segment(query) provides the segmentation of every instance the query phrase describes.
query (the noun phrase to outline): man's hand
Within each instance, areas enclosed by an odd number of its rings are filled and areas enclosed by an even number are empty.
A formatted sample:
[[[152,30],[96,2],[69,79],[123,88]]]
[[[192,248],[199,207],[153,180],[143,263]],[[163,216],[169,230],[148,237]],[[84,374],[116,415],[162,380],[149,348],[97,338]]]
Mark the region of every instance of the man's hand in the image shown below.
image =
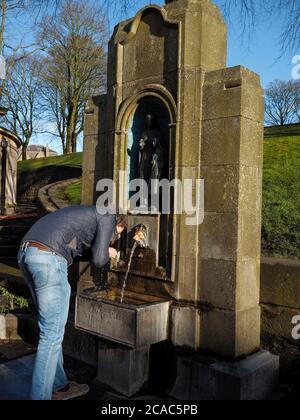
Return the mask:
[[[115,259],[116,257],[117,259],[118,254],[117,250],[113,248],[109,248],[109,258]]]

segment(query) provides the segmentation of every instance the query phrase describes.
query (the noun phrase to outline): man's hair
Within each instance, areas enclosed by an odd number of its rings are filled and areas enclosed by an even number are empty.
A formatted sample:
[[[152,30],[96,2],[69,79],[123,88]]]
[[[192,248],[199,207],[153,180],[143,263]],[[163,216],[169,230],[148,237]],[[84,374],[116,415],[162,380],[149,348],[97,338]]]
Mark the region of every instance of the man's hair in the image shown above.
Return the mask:
[[[128,216],[125,214],[117,214],[116,218],[117,222],[117,226],[122,227],[122,228],[127,229],[128,225]]]

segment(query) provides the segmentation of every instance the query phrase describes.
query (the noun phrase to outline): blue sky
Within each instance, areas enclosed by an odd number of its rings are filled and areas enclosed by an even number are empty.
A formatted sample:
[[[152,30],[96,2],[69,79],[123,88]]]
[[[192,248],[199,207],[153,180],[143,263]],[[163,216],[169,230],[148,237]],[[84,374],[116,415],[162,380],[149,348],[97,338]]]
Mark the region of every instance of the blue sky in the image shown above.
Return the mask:
[[[227,63],[229,67],[237,65],[242,65],[258,73],[261,77],[262,86],[266,88],[270,82],[276,79],[286,80],[291,79],[291,73],[293,66],[291,62],[294,54],[288,53],[279,59],[280,54],[279,43],[279,38],[281,30],[281,19],[277,18],[267,19],[261,20],[257,26],[254,32],[250,34],[250,38],[241,35],[239,17],[236,12],[231,18],[228,28],[228,59]],[[18,22],[14,21],[10,26],[12,29],[10,36],[16,38],[12,43],[16,43],[23,35],[28,44],[32,42],[32,22],[25,20],[24,16],[18,19]],[[49,144],[50,147],[60,152],[60,143],[50,137],[43,135],[39,135],[32,139],[32,143]],[[153,3],[146,0],[136,0],[134,6],[127,17],[134,16],[138,10],[148,4]],[[114,16],[111,12],[110,21],[110,32],[111,34],[115,25],[122,18]],[[154,3],[164,6],[164,0],[158,0]],[[214,3],[220,6],[224,0],[214,0]],[[79,143],[79,151],[83,145]]]
[[[287,55],[278,60],[280,55],[279,42],[278,42],[281,30],[281,21],[278,19],[267,20],[267,19],[261,21],[254,32],[250,36],[250,42],[247,37],[241,35],[240,24],[238,15],[233,15],[228,30],[228,66],[242,65],[256,72],[261,76],[262,85],[265,89],[269,83],[275,79],[287,80],[291,78],[292,63],[291,65],[292,53]],[[135,12],[144,6],[153,2],[142,0],[136,2]],[[220,7],[224,0],[214,0],[214,3]],[[164,0],[159,0],[154,3],[164,6]],[[111,19],[111,24],[116,23],[115,19]]]

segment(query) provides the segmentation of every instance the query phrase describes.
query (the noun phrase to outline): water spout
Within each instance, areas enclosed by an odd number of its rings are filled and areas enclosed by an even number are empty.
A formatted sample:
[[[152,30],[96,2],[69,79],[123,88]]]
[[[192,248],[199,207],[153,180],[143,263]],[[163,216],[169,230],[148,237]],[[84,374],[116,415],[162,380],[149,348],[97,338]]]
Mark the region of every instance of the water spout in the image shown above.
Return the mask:
[[[149,246],[147,236],[147,228],[145,225],[141,224],[135,227],[135,234],[133,238],[136,243],[137,241],[138,246],[142,248],[146,248]]]
[[[142,224],[137,226],[136,225],[135,231],[134,238],[133,236],[134,243],[131,252],[129,260],[128,265],[123,284],[121,294],[121,298],[120,302],[123,303],[125,289],[126,289],[128,277],[130,272],[132,262],[134,254],[135,251],[138,246],[143,248],[147,248],[148,247],[147,234],[147,227]]]

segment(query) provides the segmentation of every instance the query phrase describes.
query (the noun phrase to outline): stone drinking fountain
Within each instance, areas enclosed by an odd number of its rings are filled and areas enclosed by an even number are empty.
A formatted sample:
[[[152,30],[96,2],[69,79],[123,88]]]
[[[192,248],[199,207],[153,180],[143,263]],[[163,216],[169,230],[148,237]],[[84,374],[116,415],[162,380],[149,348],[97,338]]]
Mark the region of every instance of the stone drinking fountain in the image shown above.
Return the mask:
[[[79,281],[76,311],[76,328],[98,337],[98,380],[126,396],[132,396],[157,377],[157,384],[164,383],[163,393],[178,399],[265,399],[277,388],[279,359],[260,349],[260,251],[264,105],[259,76],[243,67],[226,68],[227,38],[226,24],[218,8],[209,0],[174,0],[162,7],[150,5],[141,10],[136,16],[117,25],[109,44],[107,93],[91,99],[86,110],[83,169],[83,203],[93,205],[101,193],[96,188],[99,180],[106,178],[115,180],[117,205],[128,210],[129,218],[128,236],[120,242],[120,261],[109,270],[109,290],[102,291],[95,288],[98,272],[83,262]],[[170,192],[170,213],[165,215],[157,205],[151,214],[133,211],[131,204],[132,196],[125,190],[128,183],[136,178],[166,180],[205,179],[205,211],[203,224],[189,225],[187,215],[174,212],[175,198]],[[147,235],[147,247],[134,241],[137,226],[142,226]],[[130,271],[125,281],[130,256],[132,256]],[[124,282],[126,288],[122,299]]]

